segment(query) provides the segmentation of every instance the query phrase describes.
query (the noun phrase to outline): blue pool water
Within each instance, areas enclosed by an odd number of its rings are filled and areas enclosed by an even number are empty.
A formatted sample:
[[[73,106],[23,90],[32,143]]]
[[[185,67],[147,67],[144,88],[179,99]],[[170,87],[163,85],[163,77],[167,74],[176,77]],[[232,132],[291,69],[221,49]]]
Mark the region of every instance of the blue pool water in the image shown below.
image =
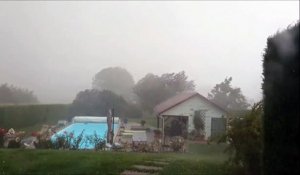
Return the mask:
[[[55,140],[57,136],[65,134],[71,134],[69,133],[73,132],[73,137],[76,138],[80,135],[83,130],[83,139],[81,143],[79,148],[82,149],[93,149],[94,147],[94,145],[88,141],[87,140],[86,138],[90,136],[94,136],[96,132],[97,137],[98,137],[102,138],[106,140],[106,133],[108,128],[107,127],[107,123],[74,123],[72,124],[58,132],[50,138],[53,142]],[[115,135],[118,128],[118,124],[114,124],[114,131]]]

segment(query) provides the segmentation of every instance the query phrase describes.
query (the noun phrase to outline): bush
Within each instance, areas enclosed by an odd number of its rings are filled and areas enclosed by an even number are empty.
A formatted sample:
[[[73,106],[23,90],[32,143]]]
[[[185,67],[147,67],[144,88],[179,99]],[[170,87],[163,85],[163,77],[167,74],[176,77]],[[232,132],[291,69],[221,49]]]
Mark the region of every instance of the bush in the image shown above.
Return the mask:
[[[20,140],[14,139],[15,140],[10,140],[8,144],[8,148],[20,148],[21,146]]]
[[[258,175],[261,174],[261,169],[262,159],[261,161],[262,153],[262,131],[261,120],[263,112],[262,102],[255,104],[252,108],[251,112],[243,117],[239,117],[233,118],[229,121],[229,128],[226,135],[229,146],[226,150],[230,153],[230,158],[228,162],[229,166],[235,167],[239,169],[243,169],[244,174]]]
[[[84,137],[83,132],[84,134],[84,130],[76,137],[74,137],[74,132],[69,133],[69,134],[65,132],[65,133],[61,135],[57,135],[56,138],[50,145],[54,149],[63,149],[78,150],[83,144],[87,144],[88,143],[94,145],[94,149],[97,150],[103,150],[105,147],[106,142],[105,139],[102,138],[97,135],[96,132],[92,135],[89,135]],[[42,143],[44,142],[49,143],[46,141],[42,141]]]
[[[35,148],[40,149],[51,149],[55,148],[53,142],[51,140],[39,139],[38,137],[38,142],[34,142],[34,144]]]
[[[162,132],[160,130],[156,129],[152,131],[154,132],[154,136],[157,140],[158,139],[162,137]]]
[[[171,137],[170,142],[170,147],[174,150],[172,151],[176,151],[176,152],[182,149],[184,145],[184,141],[185,142],[183,137],[179,136],[174,136],[176,137]]]
[[[83,137],[84,130],[76,137],[74,137],[74,132],[69,133],[65,132],[61,135],[57,135],[55,140],[53,141],[53,145],[52,143],[54,149],[65,149],[78,150],[80,147],[85,141]]]
[[[106,142],[105,139],[102,138],[97,135],[95,131],[94,135],[89,136],[88,135],[86,139],[92,144],[94,145],[94,149],[97,150],[103,150],[105,147]]]

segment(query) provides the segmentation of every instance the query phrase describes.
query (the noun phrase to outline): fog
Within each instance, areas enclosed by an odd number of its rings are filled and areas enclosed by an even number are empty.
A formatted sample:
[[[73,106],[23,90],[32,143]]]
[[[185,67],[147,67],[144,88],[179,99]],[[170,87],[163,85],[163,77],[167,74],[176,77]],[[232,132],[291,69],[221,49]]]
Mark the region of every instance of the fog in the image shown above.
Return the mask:
[[[250,102],[260,100],[262,96],[261,86],[262,82],[262,55],[266,46],[267,37],[286,28],[290,24],[296,23],[299,19],[299,1],[280,2],[276,1],[254,2],[205,2],[201,1],[185,2],[156,1],[144,2],[131,1],[119,2],[112,1],[100,2],[91,1],[87,2],[19,2],[6,2],[0,1],[0,84],[6,83],[33,90],[39,99],[41,103],[70,103],[79,91],[92,87],[92,77],[103,68],[119,66],[128,70],[137,81],[148,73],[160,74],[184,70],[191,80],[195,80],[197,91],[206,97],[215,84],[223,81],[226,77],[233,76],[233,87],[239,87]]]

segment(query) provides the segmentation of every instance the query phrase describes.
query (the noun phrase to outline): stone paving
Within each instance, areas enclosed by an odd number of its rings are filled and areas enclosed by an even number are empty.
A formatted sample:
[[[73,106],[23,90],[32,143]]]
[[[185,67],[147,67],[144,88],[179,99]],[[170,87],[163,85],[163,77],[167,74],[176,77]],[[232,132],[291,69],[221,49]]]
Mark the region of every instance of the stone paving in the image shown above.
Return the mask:
[[[143,163],[138,164],[140,165],[134,165],[128,169],[122,172],[121,175],[158,175],[160,171],[162,171],[165,165],[166,167],[169,163],[168,161],[162,160],[153,160],[151,161],[146,161]],[[150,164],[152,165],[147,165]]]

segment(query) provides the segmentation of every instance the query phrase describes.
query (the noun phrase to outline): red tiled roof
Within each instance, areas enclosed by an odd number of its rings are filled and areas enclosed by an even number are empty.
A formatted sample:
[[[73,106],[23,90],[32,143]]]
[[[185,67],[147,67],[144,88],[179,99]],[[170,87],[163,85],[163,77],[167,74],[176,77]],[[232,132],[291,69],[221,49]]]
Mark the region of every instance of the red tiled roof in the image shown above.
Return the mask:
[[[164,112],[181,103],[195,96],[198,96],[205,101],[208,102],[219,109],[227,113],[227,111],[209,100],[203,96],[196,92],[192,91],[193,92],[183,92],[170,98],[155,106],[154,111],[157,116]]]

